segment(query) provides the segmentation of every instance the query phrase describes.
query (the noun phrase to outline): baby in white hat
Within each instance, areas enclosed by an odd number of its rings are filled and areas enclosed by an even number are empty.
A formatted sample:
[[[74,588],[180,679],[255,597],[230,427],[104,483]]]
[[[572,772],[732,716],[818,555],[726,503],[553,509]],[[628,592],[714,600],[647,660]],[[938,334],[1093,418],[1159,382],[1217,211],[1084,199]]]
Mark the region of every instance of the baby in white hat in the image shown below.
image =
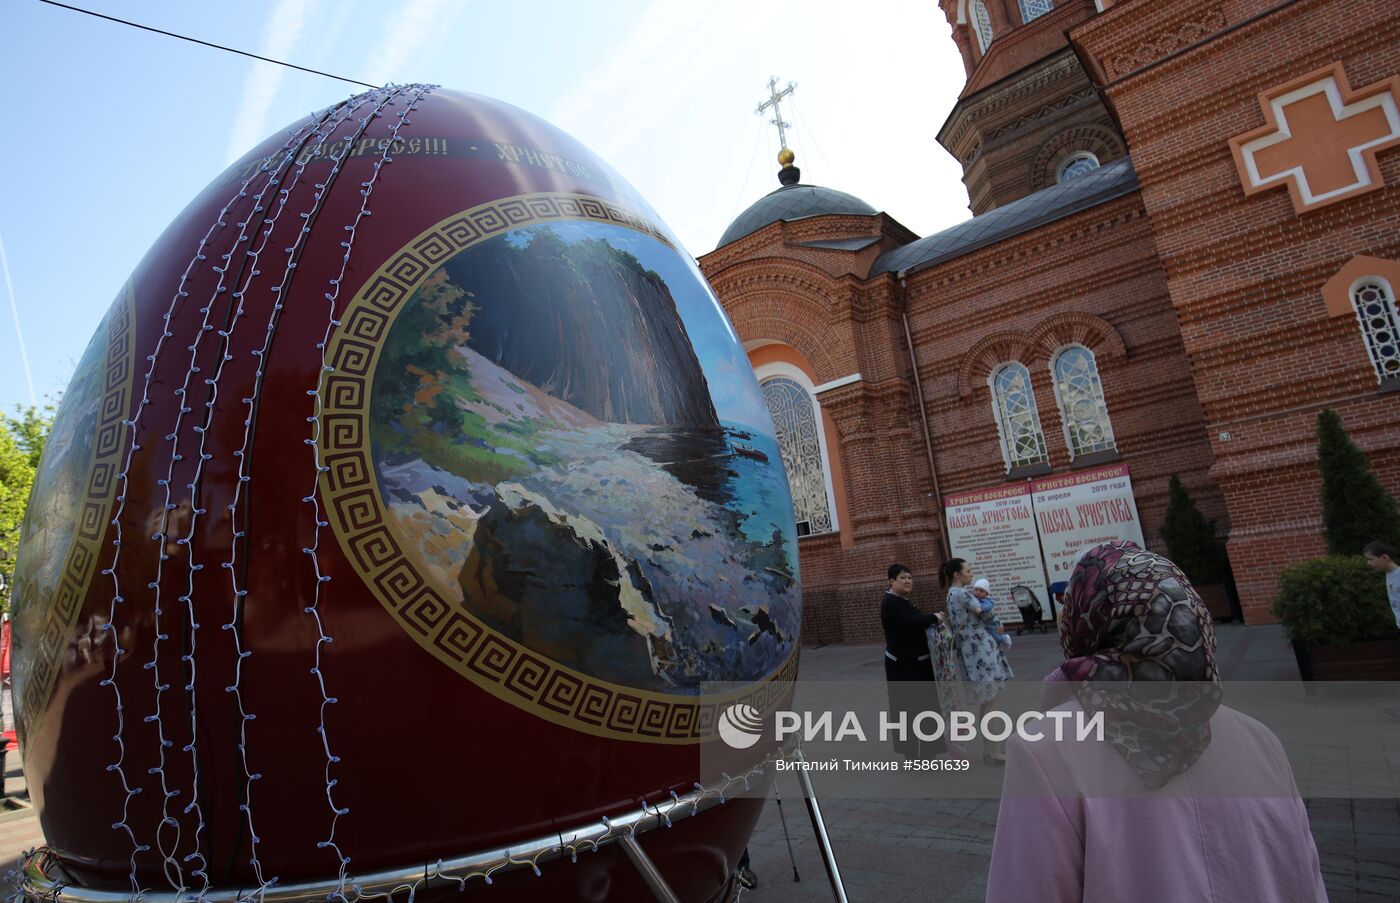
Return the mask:
[[[1005,632],[999,620],[994,613],[996,601],[990,594],[990,584],[987,579],[983,578],[974,582],[971,592],[978,599],[981,606],[983,623],[985,627],[995,640],[1008,648],[1011,646],[1011,636]]]

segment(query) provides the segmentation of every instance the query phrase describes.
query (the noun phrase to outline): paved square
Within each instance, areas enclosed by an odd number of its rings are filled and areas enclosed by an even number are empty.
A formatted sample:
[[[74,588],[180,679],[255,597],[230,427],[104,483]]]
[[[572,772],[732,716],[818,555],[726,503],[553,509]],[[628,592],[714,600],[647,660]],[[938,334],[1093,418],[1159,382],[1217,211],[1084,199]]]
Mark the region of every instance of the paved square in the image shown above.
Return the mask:
[[[983,901],[998,810],[997,800],[866,800],[832,799],[820,802],[849,897],[852,901],[970,903]],[[1306,801],[1331,903],[1365,903],[1400,900],[1400,799],[1315,799]],[[795,881],[776,801],[766,806],[750,845],[751,864],[759,877],[759,887],[742,895],[748,903],[831,902],[832,895],[795,777],[783,775],[778,786],[800,882]],[[1217,663],[1225,680],[1298,680],[1296,661],[1281,628],[1276,625],[1218,625]],[[873,669],[880,669],[880,645],[804,648],[800,668],[803,680],[869,679]],[[1016,638],[1008,656],[1019,680],[1039,680],[1063,660],[1057,637],[1050,633]]]
[[[977,903],[984,900],[987,872],[998,811],[997,800],[862,800],[833,798],[820,801],[851,901]],[[1307,805],[1331,903],[1364,903],[1400,900],[1400,799],[1312,799]],[[833,899],[795,776],[781,775],[777,790],[783,802],[771,801],[764,810],[750,844],[751,863],[760,880],[759,887],[742,895],[747,903],[800,903]],[[1281,629],[1275,625],[1252,627],[1220,625],[1217,661],[1226,680],[1297,680],[1296,664]],[[804,680],[872,679],[882,673],[880,645],[811,647],[802,651],[801,672]],[[1050,633],[1017,637],[1009,655],[1018,680],[1038,681],[1062,660],[1057,638]],[[37,819],[31,810],[0,815],[0,875],[9,872],[20,852],[43,842]],[[7,790],[11,796],[25,792],[17,755],[6,757]],[[800,881],[795,883],[782,823],[785,818]]]

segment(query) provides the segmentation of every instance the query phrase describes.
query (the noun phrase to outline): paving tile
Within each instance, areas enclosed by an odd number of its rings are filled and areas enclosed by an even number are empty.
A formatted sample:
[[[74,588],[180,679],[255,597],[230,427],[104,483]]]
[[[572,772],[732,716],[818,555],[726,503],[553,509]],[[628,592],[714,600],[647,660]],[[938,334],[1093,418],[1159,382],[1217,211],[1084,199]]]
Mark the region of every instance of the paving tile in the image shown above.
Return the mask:
[[[836,858],[849,878],[875,894],[852,897],[884,902],[941,900],[951,903],[980,903],[985,896],[986,874],[998,810],[997,800],[824,800],[823,809],[832,835],[845,838],[845,847],[836,845]],[[1400,900],[1400,802],[1393,798],[1347,799],[1358,769],[1362,784],[1368,771],[1383,774],[1400,772],[1400,752],[1383,747],[1383,753],[1353,754],[1347,766],[1318,765],[1319,789],[1335,794],[1306,801],[1331,903],[1369,903]],[[788,880],[762,884],[742,898],[749,903],[827,901],[831,897],[814,843],[798,836],[812,833],[804,810],[789,804],[785,808],[803,881],[795,885],[774,806],[767,806],[758,824],[752,861],[761,878],[770,875]],[[1226,624],[1216,628],[1223,641],[1242,651],[1222,667],[1228,680],[1298,679],[1292,655],[1277,626],[1247,627]],[[830,647],[803,651],[803,679],[840,679],[842,674],[859,674],[862,658],[877,659],[879,647]],[[1050,637],[1035,636],[1019,638],[1012,650],[1012,664],[1019,677],[1035,679],[1052,669],[1060,652]],[[1300,780],[1309,767],[1305,761],[1299,768]],[[922,849],[932,855],[911,854]]]
[[[822,810],[851,899],[890,903],[937,900],[949,903],[981,903],[985,895],[987,870],[999,807],[998,800],[970,799],[943,800],[839,799],[822,799]],[[1393,798],[1351,799],[1341,795],[1306,800],[1331,903],[1393,903],[1400,898],[1400,802]],[[761,814],[748,849],[760,886],[743,894],[742,903],[827,903],[833,898],[808,817],[794,781],[781,784],[792,859],[776,803],[767,804]],[[1222,669],[1227,679],[1296,679],[1296,665],[1277,625],[1254,627],[1223,625],[1216,629],[1224,651]],[[802,677],[815,680],[868,679],[880,662],[878,646],[842,646],[803,650]],[[1400,739],[1377,733],[1380,752],[1353,754],[1345,767],[1318,765],[1314,776],[1322,790],[1344,795],[1357,770],[1382,775],[1400,773]],[[1018,638],[1010,653],[1020,681],[1037,681],[1057,665],[1061,655],[1056,638],[1047,634]],[[43,842],[37,819],[32,816],[0,824],[0,866],[0,876],[11,870],[19,852]],[[23,787],[23,779],[7,756],[8,788]],[[1298,767],[1300,781],[1313,766],[1303,760]],[[801,881],[792,881],[794,859]]]

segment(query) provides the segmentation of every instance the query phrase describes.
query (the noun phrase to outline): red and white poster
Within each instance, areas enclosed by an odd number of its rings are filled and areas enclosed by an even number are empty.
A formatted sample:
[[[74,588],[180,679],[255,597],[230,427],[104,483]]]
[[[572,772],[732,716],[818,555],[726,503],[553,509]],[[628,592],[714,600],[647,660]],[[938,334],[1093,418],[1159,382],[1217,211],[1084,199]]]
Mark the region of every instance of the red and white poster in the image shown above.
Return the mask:
[[[1081,548],[1113,540],[1130,540],[1146,549],[1141,525],[1126,464],[1109,467],[1037,480],[1030,484],[1032,502],[1046,569],[1051,583],[1068,580],[1070,567]]]
[[[945,497],[944,504],[952,554],[971,561],[976,576],[988,579],[997,603],[996,613],[1003,623],[1020,623],[1022,619],[1016,604],[1029,591],[1038,599],[1044,612],[1049,612],[1048,600],[1029,484],[1007,486],[953,494]]]

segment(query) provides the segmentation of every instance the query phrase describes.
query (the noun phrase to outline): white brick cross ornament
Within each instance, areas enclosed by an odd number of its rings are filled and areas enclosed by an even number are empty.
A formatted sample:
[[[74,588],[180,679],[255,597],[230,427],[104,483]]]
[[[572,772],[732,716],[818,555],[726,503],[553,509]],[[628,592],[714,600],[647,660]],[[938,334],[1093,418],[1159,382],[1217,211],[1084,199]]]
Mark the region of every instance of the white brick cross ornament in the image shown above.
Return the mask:
[[[1400,77],[1387,78],[1357,91],[1352,91],[1340,62],[1261,93],[1259,100],[1267,124],[1229,140],[1246,195],[1250,195],[1280,187],[1288,188],[1296,213],[1301,214],[1384,186],[1376,159],[1377,153],[1400,142]]]

